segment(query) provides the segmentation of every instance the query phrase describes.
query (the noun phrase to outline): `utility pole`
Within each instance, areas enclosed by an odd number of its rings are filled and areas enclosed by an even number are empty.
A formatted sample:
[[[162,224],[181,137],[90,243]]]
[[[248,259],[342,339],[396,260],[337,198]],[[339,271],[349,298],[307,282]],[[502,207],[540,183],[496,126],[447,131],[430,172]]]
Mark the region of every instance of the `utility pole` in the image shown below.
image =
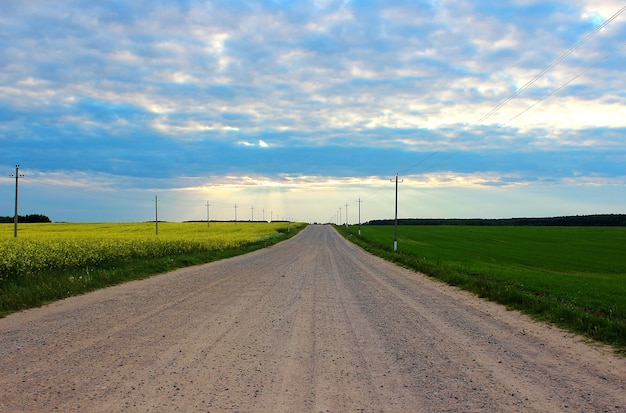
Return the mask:
[[[155,195],[155,200],[154,198],[155,206],[155,220],[156,234],[158,237],[158,204],[159,200],[158,199],[158,195]]]
[[[251,209],[251,222],[254,222],[254,206],[252,206]]]
[[[237,204],[234,205],[235,223],[236,221],[237,223]]]
[[[210,225],[210,212],[209,207],[210,209],[210,204],[208,200],[206,203],[207,221],[207,227],[211,226]]]
[[[360,198],[357,200],[358,204],[358,234],[360,237],[361,233],[361,210],[360,205],[362,201]]]
[[[262,221],[265,221],[265,210],[263,207],[262,212]]]
[[[395,210],[394,231],[394,242],[393,251],[396,252],[397,250],[397,222],[398,200],[398,174],[396,174],[395,181]],[[393,179],[389,181],[393,182]]]
[[[339,225],[342,225],[342,218],[341,209],[343,208],[339,207]]]
[[[270,222],[274,221],[273,220],[273,211],[270,211]]]
[[[19,178],[24,177],[24,175],[20,175],[19,172],[19,164],[16,165],[15,173],[14,175],[12,174],[8,176],[16,178],[15,179],[15,203],[14,224],[14,238],[17,238],[18,230],[18,184]]]
[[[348,216],[348,203],[345,204],[346,210],[345,208],[346,223],[346,227],[347,229],[349,225]]]

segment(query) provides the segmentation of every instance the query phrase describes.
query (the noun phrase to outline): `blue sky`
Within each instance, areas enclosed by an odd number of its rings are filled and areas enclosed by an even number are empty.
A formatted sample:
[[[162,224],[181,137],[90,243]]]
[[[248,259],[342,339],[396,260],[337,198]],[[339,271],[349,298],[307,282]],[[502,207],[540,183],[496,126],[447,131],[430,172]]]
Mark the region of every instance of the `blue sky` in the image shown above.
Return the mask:
[[[626,198],[626,14],[620,1],[575,0],[455,1],[202,1],[182,0],[92,1],[2,0],[0,7],[0,166],[7,178],[0,180],[0,215],[14,215],[14,166],[20,163],[20,214],[43,213],[58,221],[139,221],[155,219],[154,195],[159,196],[159,218],[174,221],[206,218],[206,201],[212,219],[237,219],[286,218],[311,222],[344,221],[357,222],[360,204],[362,220],[394,217],[394,175],[400,174],[399,217],[514,217],[625,212]]]

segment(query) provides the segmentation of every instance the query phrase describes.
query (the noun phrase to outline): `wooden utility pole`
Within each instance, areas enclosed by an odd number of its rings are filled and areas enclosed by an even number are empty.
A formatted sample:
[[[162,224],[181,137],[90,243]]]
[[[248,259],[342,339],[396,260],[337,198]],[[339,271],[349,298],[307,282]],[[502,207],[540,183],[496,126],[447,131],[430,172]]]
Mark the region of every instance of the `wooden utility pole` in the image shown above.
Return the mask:
[[[398,247],[397,244],[397,227],[398,217],[397,219],[398,211],[398,174],[396,174],[395,181],[395,210],[394,231],[394,240],[393,251],[396,252]]]
[[[158,195],[155,195],[155,200],[154,198],[155,206],[155,222],[156,234],[158,237],[158,204],[159,200],[158,199]]]
[[[18,186],[19,178],[24,177],[24,175],[20,175],[19,172],[19,164],[16,164],[15,174],[10,175],[10,177],[14,177],[15,179],[15,201],[14,224],[14,238],[17,238],[18,230]]]
[[[361,210],[360,205],[362,201],[360,198],[357,200],[358,204],[358,234],[360,237],[361,233]]]

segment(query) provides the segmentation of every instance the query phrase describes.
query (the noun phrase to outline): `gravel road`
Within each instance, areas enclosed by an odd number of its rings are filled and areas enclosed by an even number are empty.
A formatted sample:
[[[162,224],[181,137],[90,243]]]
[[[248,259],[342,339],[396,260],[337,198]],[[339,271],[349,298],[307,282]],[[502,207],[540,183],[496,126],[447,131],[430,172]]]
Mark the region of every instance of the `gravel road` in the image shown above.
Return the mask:
[[[289,241],[243,256],[180,270],[54,303],[45,307],[14,314],[0,320],[0,412],[462,412],[626,412],[626,361],[605,348],[585,343],[577,336],[532,321],[523,316],[367,254],[341,238],[330,226],[310,226]]]

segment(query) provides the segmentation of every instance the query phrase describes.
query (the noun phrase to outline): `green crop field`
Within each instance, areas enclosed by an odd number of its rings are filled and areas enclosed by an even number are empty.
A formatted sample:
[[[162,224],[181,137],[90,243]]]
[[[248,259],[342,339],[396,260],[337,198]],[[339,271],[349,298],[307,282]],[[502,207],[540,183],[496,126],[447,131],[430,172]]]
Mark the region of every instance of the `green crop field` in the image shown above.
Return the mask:
[[[501,226],[407,226],[398,226],[398,253],[393,253],[393,226],[362,226],[362,236],[358,238],[356,227],[339,229],[350,239],[374,253],[449,283],[474,292],[481,296],[527,313],[535,317],[613,345],[622,351],[626,350],[626,255],[623,250],[626,243],[626,227],[555,227]]]
[[[157,236],[155,223],[109,223],[92,224],[58,223],[20,224],[18,238],[13,238],[13,224],[0,224],[0,316],[22,309],[40,305],[47,302],[125,281],[144,277],[187,265],[202,263],[251,251],[282,240],[302,229],[305,224],[281,222],[268,223],[264,222],[210,223],[162,223],[158,227]]]

